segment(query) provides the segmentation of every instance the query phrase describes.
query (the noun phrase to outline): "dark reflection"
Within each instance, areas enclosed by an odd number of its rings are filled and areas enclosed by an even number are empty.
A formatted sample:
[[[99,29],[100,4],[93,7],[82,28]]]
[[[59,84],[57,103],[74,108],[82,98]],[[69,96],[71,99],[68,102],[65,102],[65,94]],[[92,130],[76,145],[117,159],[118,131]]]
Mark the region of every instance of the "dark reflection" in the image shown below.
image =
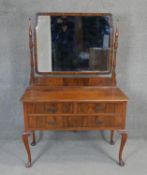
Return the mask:
[[[51,19],[52,46],[53,69],[53,71],[78,71],[103,70],[107,70],[108,65],[108,61],[110,42],[110,34],[111,30],[109,25],[110,17],[108,16],[83,16],[79,17],[73,16],[52,16]]]

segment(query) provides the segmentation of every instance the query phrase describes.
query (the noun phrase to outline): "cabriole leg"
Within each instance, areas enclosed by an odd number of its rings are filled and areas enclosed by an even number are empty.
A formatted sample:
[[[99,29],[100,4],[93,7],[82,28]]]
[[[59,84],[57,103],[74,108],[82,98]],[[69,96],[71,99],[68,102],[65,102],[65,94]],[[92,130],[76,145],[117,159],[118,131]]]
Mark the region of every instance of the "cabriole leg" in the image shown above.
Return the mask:
[[[128,136],[128,132],[125,130],[119,130],[119,132],[121,136],[121,141],[119,153],[119,164],[120,166],[124,166],[125,164],[123,160],[122,159],[122,153],[124,149],[124,147],[126,143]]]
[[[28,168],[31,167],[31,152],[30,151],[28,138],[30,135],[30,133],[28,132],[24,132],[22,136],[22,138],[27,154],[28,158],[28,162],[24,165]]]
[[[36,145],[36,141],[35,132],[34,130],[32,133],[32,141],[31,145],[34,146]]]
[[[114,130],[112,130],[110,134],[110,144],[113,145],[115,144],[114,139]]]

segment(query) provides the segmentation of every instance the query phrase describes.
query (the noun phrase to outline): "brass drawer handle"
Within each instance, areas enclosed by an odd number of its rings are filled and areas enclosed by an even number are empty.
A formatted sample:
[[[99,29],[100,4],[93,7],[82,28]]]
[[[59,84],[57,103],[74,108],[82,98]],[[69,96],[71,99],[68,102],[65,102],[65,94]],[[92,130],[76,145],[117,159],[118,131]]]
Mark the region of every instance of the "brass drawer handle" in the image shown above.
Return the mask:
[[[46,110],[50,113],[56,113],[57,111],[58,110],[54,108],[50,108]]]
[[[51,120],[52,121],[48,121],[48,125],[55,125],[57,123],[55,121]]]
[[[97,119],[96,120],[96,124],[103,124],[103,122],[101,120]]]
[[[101,111],[105,109],[105,106],[96,106],[95,111],[97,112]]]

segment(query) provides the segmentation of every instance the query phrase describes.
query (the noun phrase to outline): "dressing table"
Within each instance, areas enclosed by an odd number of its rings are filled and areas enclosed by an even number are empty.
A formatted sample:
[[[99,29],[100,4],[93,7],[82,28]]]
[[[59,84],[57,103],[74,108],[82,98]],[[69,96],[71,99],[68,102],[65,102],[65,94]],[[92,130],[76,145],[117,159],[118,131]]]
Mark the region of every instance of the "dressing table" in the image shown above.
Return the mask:
[[[30,59],[30,81],[29,86],[25,91],[21,99],[23,105],[24,117],[24,132],[22,135],[22,139],[27,152],[28,160],[26,167],[31,167],[31,155],[28,138],[32,135],[32,146],[36,145],[35,131],[94,131],[106,130],[110,131],[110,143],[114,145],[114,131],[118,131],[121,136],[121,141],[119,153],[119,165],[123,167],[124,163],[122,157],[122,153],[127,140],[128,134],[125,128],[127,100],[128,100],[127,96],[117,87],[115,70],[116,62],[116,55],[118,43],[118,29],[116,29],[114,33],[112,15],[108,13],[37,13],[36,18],[36,25],[33,30],[30,22],[29,27],[29,37]]]

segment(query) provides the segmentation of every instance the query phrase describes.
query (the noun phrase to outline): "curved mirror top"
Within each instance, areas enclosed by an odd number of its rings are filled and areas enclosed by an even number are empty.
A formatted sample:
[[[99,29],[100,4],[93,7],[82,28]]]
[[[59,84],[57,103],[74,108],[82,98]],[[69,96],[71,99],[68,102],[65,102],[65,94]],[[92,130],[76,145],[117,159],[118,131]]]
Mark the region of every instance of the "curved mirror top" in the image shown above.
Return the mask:
[[[111,14],[83,15],[85,14],[79,15],[69,15],[71,14],[66,15],[58,14],[54,15],[48,14],[38,14],[38,21],[36,29],[36,44],[37,68],[38,72],[42,73],[53,72],[92,72],[101,71],[99,72],[109,71],[110,61],[112,42],[112,18]]]

